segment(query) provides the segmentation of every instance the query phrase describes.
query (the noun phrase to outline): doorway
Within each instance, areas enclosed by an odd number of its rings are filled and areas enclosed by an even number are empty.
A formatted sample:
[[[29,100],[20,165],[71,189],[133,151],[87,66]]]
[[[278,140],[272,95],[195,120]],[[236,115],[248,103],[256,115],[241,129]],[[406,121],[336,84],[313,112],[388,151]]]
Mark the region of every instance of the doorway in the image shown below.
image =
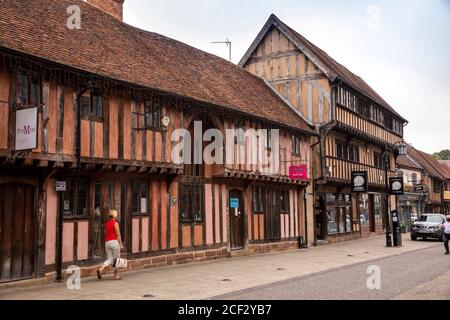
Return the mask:
[[[242,191],[236,190],[231,190],[229,193],[229,201],[228,205],[229,209],[230,235],[230,244],[231,250],[245,249],[244,218],[245,213],[244,210],[243,195]]]
[[[0,282],[5,282],[32,278],[35,264],[34,259],[35,215],[35,186],[29,184],[19,183],[0,184]]]

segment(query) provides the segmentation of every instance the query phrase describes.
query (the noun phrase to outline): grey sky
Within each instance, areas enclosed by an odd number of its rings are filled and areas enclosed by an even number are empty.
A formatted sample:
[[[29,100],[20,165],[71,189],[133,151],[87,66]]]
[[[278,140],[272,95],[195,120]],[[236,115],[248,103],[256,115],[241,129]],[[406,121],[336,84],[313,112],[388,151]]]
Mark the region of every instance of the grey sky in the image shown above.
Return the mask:
[[[391,105],[410,122],[405,131],[405,139],[419,149],[430,153],[450,148],[450,0],[378,1],[349,1],[324,0],[314,1],[292,0],[167,0],[163,1],[125,0],[124,21],[137,27],[165,35],[227,59],[228,51],[225,45],[212,45],[210,41],[223,41],[228,37],[232,42],[233,49],[232,60],[237,64],[272,12],[279,18],[324,50],[335,59],[363,78]]]

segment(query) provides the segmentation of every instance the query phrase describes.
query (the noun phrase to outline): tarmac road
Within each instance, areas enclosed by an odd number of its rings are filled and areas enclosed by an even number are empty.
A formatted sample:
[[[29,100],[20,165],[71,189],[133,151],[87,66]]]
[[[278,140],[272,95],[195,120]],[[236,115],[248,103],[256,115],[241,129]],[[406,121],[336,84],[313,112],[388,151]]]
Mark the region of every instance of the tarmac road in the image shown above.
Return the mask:
[[[227,299],[246,300],[250,299],[265,300],[277,299],[296,300],[348,300],[361,299],[365,300],[408,299],[450,299],[450,255],[444,255],[443,246],[434,246],[430,248],[352,265],[283,281],[232,293],[214,298],[215,299]],[[367,281],[371,274],[367,273],[369,266],[378,266],[380,271],[381,288],[371,290],[367,289]]]

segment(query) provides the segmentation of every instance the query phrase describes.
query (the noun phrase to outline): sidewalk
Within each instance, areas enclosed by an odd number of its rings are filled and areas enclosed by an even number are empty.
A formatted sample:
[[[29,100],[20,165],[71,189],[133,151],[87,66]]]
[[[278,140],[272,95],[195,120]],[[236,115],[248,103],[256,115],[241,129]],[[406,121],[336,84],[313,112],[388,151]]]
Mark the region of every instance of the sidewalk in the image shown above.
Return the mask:
[[[384,235],[367,239],[350,241],[346,242],[278,253],[263,254],[245,257],[227,258],[206,262],[172,266],[124,273],[122,281],[113,281],[111,276],[105,276],[101,282],[93,278],[81,279],[81,290],[68,290],[65,283],[60,283],[28,288],[15,288],[0,290],[0,299],[92,299],[96,300],[107,299],[129,299],[133,300],[144,299],[204,299],[240,290],[341,267],[353,264],[441,245],[441,243],[432,241],[411,241],[405,234],[402,248],[386,248]]]

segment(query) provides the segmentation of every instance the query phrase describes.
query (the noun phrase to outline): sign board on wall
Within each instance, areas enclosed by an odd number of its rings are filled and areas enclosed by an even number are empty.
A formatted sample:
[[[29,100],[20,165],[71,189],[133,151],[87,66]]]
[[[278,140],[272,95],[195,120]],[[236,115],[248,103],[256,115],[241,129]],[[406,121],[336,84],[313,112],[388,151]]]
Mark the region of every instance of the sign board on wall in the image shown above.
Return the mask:
[[[15,151],[35,149],[37,146],[37,137],[38,129],[37,125],[38,111],[38,107],[23,109],[16,111],[16,117],[15,140]]]
[[[56,191],[59,192],[65,192],[67,188],[66,185],[66,181],[56,181]]]
[[[239,208],[239,199],[237,198],[231,198],[230,201],[230,208],[235,209]]]
[[[389,194],[392,195],[403,195],[404,193],[404,185],[403,176],[399,177],[393,177],[389,178]]]
[[[352,187],[352,192],[357,193],[367,193],[368,191],[368,181],[367,177],[368,177],[367,171],[352,171],[351,175]]]
[[[450,191],[444,191],[444,200],[446,200],[450,201]]]
[[[308,179],[307,170],[307,166],[305,165],[300,165],[296,166],[290,166],[289,169],[289,178],[292,180],[306,180]]]

